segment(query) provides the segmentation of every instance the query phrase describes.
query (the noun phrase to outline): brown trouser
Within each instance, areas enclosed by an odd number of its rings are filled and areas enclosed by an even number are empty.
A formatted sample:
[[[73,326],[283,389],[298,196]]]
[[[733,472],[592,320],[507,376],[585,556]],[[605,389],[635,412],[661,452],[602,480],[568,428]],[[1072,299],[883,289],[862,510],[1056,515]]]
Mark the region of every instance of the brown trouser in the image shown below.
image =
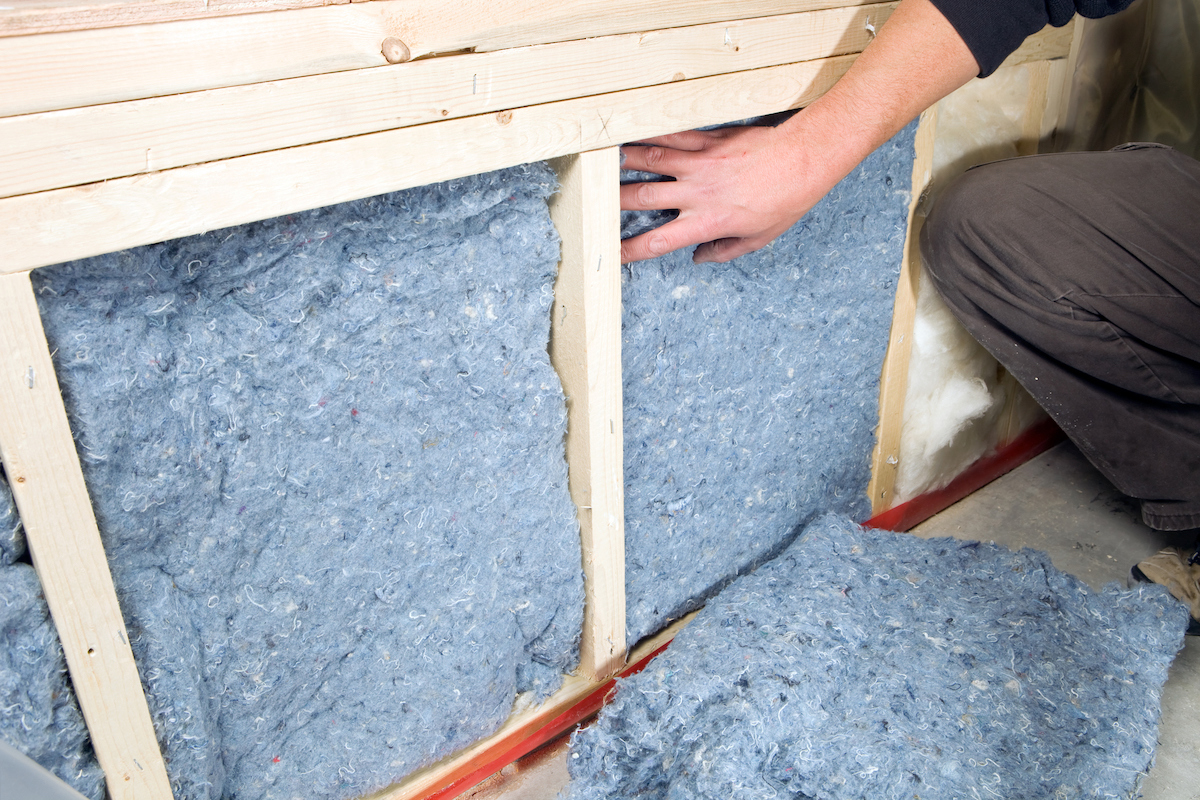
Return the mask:
[[[1200,527],[1200,163],[1160,145],[1128,144],[1107,152],[1048,155],[997,162],[972,169],[947,188],[924,227],[920,241],[925,264],[944,299],[970,333],[1012,373],[1118,490],[1141,500],[1145,523],[1165,531]]]

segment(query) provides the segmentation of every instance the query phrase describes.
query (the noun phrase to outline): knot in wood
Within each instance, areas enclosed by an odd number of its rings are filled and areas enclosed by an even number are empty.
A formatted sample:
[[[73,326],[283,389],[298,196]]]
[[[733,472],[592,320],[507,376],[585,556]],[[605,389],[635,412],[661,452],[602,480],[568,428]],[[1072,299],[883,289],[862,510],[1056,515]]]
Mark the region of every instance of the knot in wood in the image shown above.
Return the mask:
[[[389,37],[383,40],[381,47],[382,56],[391,64],[405,63],[411,60],[411,52],[409,47],[400,39],[393,37]]]

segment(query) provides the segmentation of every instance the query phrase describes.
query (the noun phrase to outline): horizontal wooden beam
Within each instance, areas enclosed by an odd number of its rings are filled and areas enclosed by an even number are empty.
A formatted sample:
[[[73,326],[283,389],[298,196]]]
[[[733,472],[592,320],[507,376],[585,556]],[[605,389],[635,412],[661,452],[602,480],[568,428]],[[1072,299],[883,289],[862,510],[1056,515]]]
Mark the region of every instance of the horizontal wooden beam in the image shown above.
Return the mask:
[[[516,109],[318,143],[91,184],[0,199],[0,218],[5,220],[8,235],[0,239],[0,273],[24,272],[33,268],[496,169],[625,143],[655,135],[802,107],[823,94],[850,67],[854,54]],[[1043,52],[1038,35],[1012,58]]]
[[[677,3],[648,3],[637,0],[472,0],[450,4],[440,0],[377,0],[370,2],[315,7],[265,14],[250,14],[26,36],[0,37],[0,117],[159,96],[385,65],[384,39],[402,40],[413,58],[463,50],[487,51],[593,37],[861,4],[864,0],[754,0],[733,4],[720,0],[683,0]]]
[[[365,1],[361,0],[25,0],[0,9],[0,36],[16,36],[93,29],[286,10]]]
[[[64,187],[413,125],[574,98],[858,52],[870,41],[867,25],[881,26],[896,4],[880,4],[614,36],[420,61],[406,64],[0,119],[0,197]]]
[[[398,32],[379,11],[388,6],[386,2],[312,8],[273,14],[239,16],[101,30],[89,30],[0,39],[0,116],[8,116],[325,73],[385,65],[382,41]]]
[[[684,0],[636,3],[628,0],[572,0],[556,3],[539,0],[463,0],[452,4],[439,0],[373,0],[395,4],[413,32],[426,42],[441,42],[440,49],[430,49],[425,52],[444,52],[462,49],[492,49],[666,27],[662,24],[643,24],[642,19],[670,20],[667,24],[687,25],[858,4],[870,0],[743,0],[735,5],[723,0]],[[0,9],[0,37],[17,36],[153,24],[361,3],[367,0],[23,0]]]
[[[129,642],[59,389],[34,294],[27,275],[0,275],[0,456],[26,533],[29,549],[69,667],[72,683],[108,784],[109,796],[123,800],[170,800],[171,789]]]
[[[0,218],[5,221],[6,235],[0,238],[0,273],[24,271],[42,266],[510,166],[616,145],[673,131],[736,120],[805,105],[823,94],[849,67],[856,56],[841,56],[804,63],[682,82],[430,124],[275,151],[83,186],[0,199]]]
[[[474,0],[450,5],[442,0],[410,1],[411,12],[404,14],[404,33],[414,39],[418,53],[434,53],[470,49],[479,52],[623,33],[629,33],[708,23],[729,22],[751,18],[867,4],[875,0],[740,0],[734,3],[724,0],[571,0],[556,3],[551,0]]]

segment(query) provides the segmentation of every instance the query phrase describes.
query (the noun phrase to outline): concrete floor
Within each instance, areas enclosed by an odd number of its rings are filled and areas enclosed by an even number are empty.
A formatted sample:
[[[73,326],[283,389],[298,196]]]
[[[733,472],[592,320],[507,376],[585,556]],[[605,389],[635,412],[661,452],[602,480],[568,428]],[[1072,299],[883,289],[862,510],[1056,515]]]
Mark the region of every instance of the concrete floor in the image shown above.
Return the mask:
[[[914,529],[917,535],[993,540],[1011,548],[1030,547],[1046,551],[1058,568],[1073,574],[1097,589],[1114,580],[1127,586],[1130,566],[1170,544],[1192,544],[1142,526],[1136,504],[1116,492],[1070,444],[1063,444],[1034,459]],[[1157,762],[1141,789],[1144,800],[1200,800],[1200,637],[1189,637],[1173,666],[1163,694]],[[505,769],[466,796],[476,800],[553,800],[566,784],[566,744],[560,741]]]

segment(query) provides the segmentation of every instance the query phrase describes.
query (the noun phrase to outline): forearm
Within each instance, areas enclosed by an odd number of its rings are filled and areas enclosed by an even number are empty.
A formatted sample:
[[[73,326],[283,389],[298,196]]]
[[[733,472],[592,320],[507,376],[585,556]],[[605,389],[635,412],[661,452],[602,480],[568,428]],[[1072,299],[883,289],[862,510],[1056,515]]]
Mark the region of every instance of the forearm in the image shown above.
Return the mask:
[[[904,0],[873,41],[851,67],[847,74],[825,95],[780,126],[780,131],[792,140],[796,153],[809,156],[803,166],[812,179],[821,176],[818,182],[830,189],[862,160],[928,107],[970,80],[978,71],[978,65],[963,40],[929,0]]]

